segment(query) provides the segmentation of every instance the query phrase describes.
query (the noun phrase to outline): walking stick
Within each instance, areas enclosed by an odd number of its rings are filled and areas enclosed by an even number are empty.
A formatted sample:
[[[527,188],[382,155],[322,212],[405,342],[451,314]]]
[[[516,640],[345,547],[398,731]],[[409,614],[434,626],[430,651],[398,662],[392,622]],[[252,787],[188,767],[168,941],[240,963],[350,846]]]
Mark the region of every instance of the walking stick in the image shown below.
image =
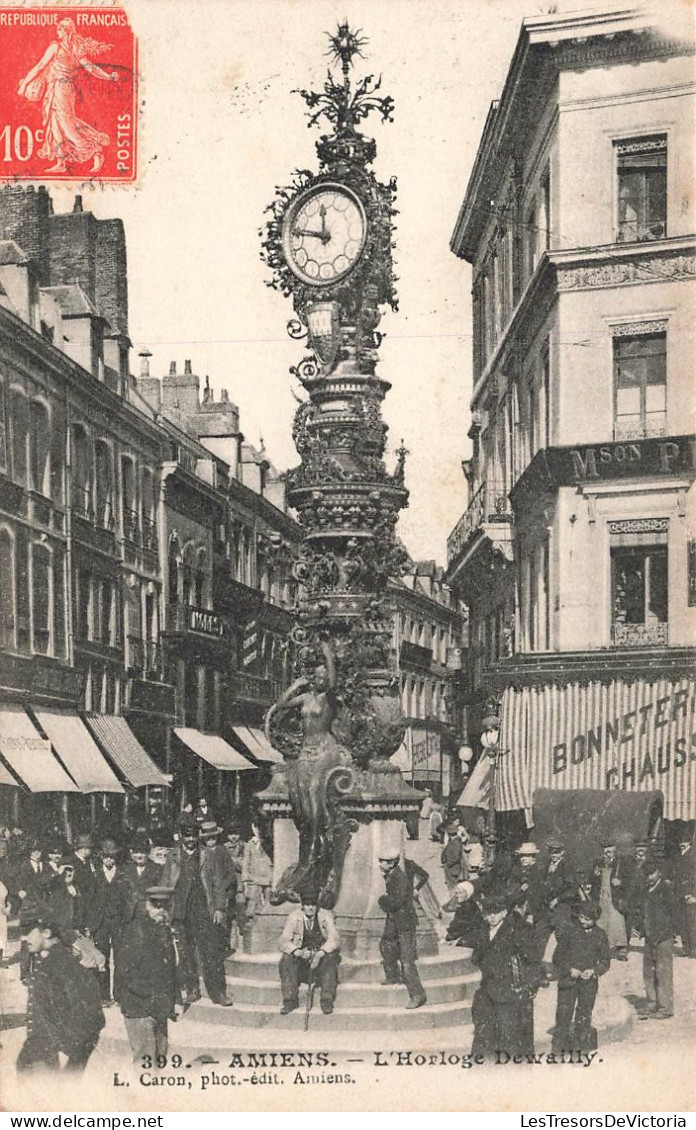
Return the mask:
[[[307,1032],[309,1027],[309,1021],[311,1009],[312,1009],[315,983],[313,972],[310,972],[308,984],[307,997],[304,1021],[304,1031]]]

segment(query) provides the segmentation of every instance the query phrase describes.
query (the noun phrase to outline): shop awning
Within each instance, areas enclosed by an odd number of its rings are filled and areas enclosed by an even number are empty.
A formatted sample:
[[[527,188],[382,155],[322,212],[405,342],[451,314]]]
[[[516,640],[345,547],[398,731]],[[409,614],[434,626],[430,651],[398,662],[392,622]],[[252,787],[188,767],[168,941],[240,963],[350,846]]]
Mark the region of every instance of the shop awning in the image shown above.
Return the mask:
[[[0,785],[8,785],[16,787],[18,786],[18,782],[9,772],[1,762],[0,764]]]
[[[48,737],[56,752],[77,783],[81,792],[86,793],[102,792],[121,793],[123,789],[99,749],[82,719],[72,712],[36,709],[35,713],[40,725]]]
[[[235,734],[245,745],[253,756],[259,761],[277,764],[283,764],[283,756],[271,746],[262,730],[245,726],[234,726],[233,730]]]
[[[161,772],[143,748],[128,725],[126,719],[119,715],[87,714],[86,719],[89,728],[104,750],[131,785],[137,788],[149,785],[163,786],[168,784],[168,780]]]
[[[412,760],[406,739],[404,739],[398,749],[389,758],[390,763],[400,769],[402,773],[412,775]]]
[[[218,735],[208,734],[194,728],[182,727],[174,729],[174,734],[196,754],[216,769],[227,771],[239,771],[253,768],[252,763],[238,752]]]
[[[0,751],[18,777],[31,792],[79,792],[78,787],[56,759],[49,741],[42,738],[23,708],[19,706],[7,705],[0,707]],[[7,772],[8,780],[1,783],[17,784]]]
[[[503,697],[499,768],[496,780],[496,809],[530,809],[537,789],[581,790],[585,789],[645,793],[660,791],[664,797],[664,817],[669,820],[696,818],[696,760],[692,758],[692,736],[696,719],[696,685],[691,678],[659,678],[622,681],[555,684],[506,689]]]
[[[457,807],[465,807],[487,809],[489,805],[490,793],[490,771],[491,767],[490,758],[485,755],[480,757],[474,768],[468,781],[457,802]]]

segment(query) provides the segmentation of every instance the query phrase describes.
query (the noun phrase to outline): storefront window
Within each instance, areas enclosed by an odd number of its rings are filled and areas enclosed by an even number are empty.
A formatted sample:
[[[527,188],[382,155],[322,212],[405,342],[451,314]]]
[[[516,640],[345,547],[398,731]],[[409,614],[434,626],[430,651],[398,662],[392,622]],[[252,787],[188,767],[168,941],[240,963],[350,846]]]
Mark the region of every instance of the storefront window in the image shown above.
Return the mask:
[[[613,611],[612,634],[614,644],[618,646],[649,646],[667,643],[668,605],[668,555],[666,546],[640,546],[613,547],[611,551]]]

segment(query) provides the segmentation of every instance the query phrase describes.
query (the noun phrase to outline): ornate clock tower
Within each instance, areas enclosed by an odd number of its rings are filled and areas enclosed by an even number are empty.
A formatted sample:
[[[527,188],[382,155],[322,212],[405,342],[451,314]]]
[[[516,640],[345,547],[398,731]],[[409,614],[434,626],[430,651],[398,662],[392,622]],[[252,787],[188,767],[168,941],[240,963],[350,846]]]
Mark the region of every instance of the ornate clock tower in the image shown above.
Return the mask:
[[[263,237],[263,258],[273,272],[271,285],[293,300],[295,316],[287,325],[292,338],[306,341],[307,353],[291,371],[304,390],[292,429],[301,463],[288,474],[288,497],[304,530],[303,552],[295,570],[301,593],[294,632],[299,668],[297,681],[268,714],[267,729],[272,742],[284,754],[285,764],[260,798],[265,811],[275,817],[275,899],[279,904],[310,881],[325,904],[335,906],[341,932],[351,940],[354,952],[373,950],[384,920],[376,901],[383,888],[377,862],[385,844],[403,846],[406,815],[417,813],[420,799],[389,760],[404,738],[396,675],[390,658],[391,614],[386,590],[389,579],[399,574],[408,559],[394,532],[399,512],[407,503],[403,446],[390,472],[383,461],[387,428],[380,407],[390,384],[377,375],[380,307],[397,305],[392,260],[395,183],[380,184],[371,168],[377,145],[357,127],[372,111],[391,121],[393,99],[380,95],[380,82],[369,75],[352,87],[349,69],[365,42],[344,23],[329,38],[332,61],[341,66],[341,82],[330,73],[321,93],[300,91],[309,108],[310,127],[325,118],[332,128],[317,143],[319,170],[297,172],[291,186],[278,190]]]

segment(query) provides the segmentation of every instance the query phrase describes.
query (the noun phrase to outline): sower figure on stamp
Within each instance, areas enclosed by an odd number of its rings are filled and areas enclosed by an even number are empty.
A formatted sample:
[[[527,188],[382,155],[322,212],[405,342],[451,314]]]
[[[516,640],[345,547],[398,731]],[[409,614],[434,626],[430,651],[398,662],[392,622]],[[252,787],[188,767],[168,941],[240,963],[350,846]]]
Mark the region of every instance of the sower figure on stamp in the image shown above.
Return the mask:
[[[473,1055],[495,1056],[499,1051],[514,1055],[528,1055],[534,1053],[534,1028],[533,1017],[534,999],[543,973],[538,954],[538,948],[533,928],[516,913],[509,911],[509,899],[503,895],[491,893],[481,897],[481,907],[486,926],[473,950],[472,959],[481,971],[481,982],[472,1002],[472,1019],[474,1024]]]
[[[291,910],[286,921],[281,938],[282,955],[279,964],[282,998],[281,1015],[286,1015],[299,1007],[299,984],[305,983],[319,987],[322,1013],[329,1015],[333,1013],[338,981],[338,966],[340,962],[340,939],[331,911],[318,906],[318,888],[308,879],[298,892],[302,905]]]
[[[596,1050],[597,1036],[592,1024],[592,1014],[598,990],[598,979],[608,971],[611,963],[611,953],[606,933],[596,924],[602,912],[597,904],[586,899],[571,905],[571,922],[560,932],[552,961],[558,975],[558,994],[553,1046],[554,1051]]]
[[[98,1041],[104,1021],[97,982],[90,970],[85,969],[63,941],[59,925],[47,913],[37,909],[33,918],[23,921],[22,928],[28,952],[35,958],[35,966],[29,979],[26,1019],[27,1037],[17,1059],[17,1072],[60,1070],[59,1052],[67,1057],[65,1071],[83,1072]]]
[[[386,913],[386,921],[380,944],[384,973],[384,984],[405,984],[409,994],[409,999],[405,1007],[410,1010],[420,1007],[428,1001],[416,966],[417,956],[416,932],[417,915],[413,900],[413,887],[404,871],[399,866],[399,850],[385,848],[380,855],[379,864],[385,881],[386,893],[379,898],[379,905]]]
[[[145,901],[138,904],[133,919],[126,927],[120,941],[115,992],[123,1015],[134,1062],[140,1064],[144,1056],[151,1056],[153,1066],[157,1056],[165,1055],[168,1047],[168,1019],[175,1019],[178,1000],[176,981],[176,953],[168,911],[173,891],[169,888],[159,886],[148,889]]]

